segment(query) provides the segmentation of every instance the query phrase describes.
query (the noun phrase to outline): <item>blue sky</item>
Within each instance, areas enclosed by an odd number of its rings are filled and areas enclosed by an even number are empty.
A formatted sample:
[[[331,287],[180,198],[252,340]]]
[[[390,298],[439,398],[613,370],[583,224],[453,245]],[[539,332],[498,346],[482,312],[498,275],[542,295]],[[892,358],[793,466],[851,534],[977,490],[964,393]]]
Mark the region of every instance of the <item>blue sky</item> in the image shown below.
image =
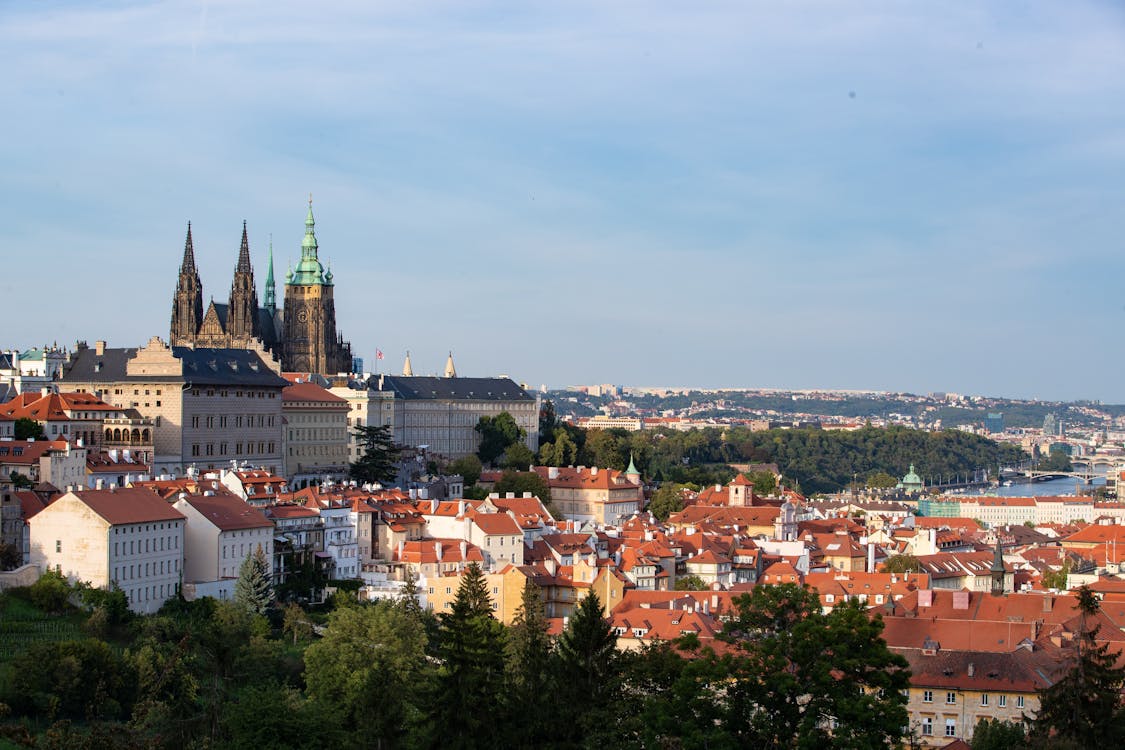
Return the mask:
[[[409,348],[417,372],[440,372],[450,349],[462,375],[508,374],[526,383],[871,388],[1125,402],[1125,9],[1115,2],[520,2],[42,2],[0,4],[0,94],[5,102],[0,155],[1,238],[6,268],[0,292],[9,309],[0,347],[104,338],[119,347],[165,336],[186,224],[190,219],[206,295],[226,300],[244,218],[261,285],[271,233],[279,276],[299,253],[307,195],[313,193],[321,255],[335,271],[338,325],[370,366],[377,346],[387,354],[380,368],[396,372]]]

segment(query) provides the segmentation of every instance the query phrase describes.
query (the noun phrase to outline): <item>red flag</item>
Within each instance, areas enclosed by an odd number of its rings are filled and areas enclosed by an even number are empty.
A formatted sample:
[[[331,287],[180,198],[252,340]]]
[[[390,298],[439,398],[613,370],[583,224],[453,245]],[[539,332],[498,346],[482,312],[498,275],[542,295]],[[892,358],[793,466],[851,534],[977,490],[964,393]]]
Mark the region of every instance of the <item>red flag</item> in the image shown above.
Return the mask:
[[[376,359],[379,360],[383,360],[384,358],[383,352],[377,348],[376,353]]]

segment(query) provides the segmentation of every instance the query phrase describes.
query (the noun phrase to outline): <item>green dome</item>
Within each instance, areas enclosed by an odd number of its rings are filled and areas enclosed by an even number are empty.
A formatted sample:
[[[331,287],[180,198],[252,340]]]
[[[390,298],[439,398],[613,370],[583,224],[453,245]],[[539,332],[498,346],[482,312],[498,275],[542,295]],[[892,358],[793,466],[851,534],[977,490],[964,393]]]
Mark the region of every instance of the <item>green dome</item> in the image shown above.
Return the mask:
[[[317,258],[318,246],[315,234],[315,222],[311,206],[311,197],[305,222],[306,230],[302,243],[301,259],[292,275],[287,277],[287,285],[309,286],[331,284],[331,278],[326,279],[323,267]]]

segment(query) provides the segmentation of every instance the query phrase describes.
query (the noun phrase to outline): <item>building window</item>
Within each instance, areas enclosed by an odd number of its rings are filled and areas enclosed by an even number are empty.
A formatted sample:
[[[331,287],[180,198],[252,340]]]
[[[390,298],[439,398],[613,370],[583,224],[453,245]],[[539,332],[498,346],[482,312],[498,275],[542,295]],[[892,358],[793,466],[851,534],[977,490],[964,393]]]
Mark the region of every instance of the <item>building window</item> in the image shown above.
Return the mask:
[[[923,703],[933,703],[933,694],[932,690],[923,690]]]
[[[956,704],[956,692],[947,692],[946,701],[947,704]]]
[[[1000,695],[998,698],[998,707],[1002,708],[1006,707],[1007,701],[1007,695]]]
[[[985,693],[982,693],[980,699],[980,706],[989,706],[989,694]]]
[[[945,737],[956,737],[956,719],[946,719],[945,728]]]
[[[1021,709],[1024,708],[1024,697],[1022,696],[1017,696],[1016,701],[1016,707]]]
[[[921,732],[923,736],[931,736],[933,733],[933,719],[930,717],[925,717],[922,721],[921,728]]]
[[[56,553],[61,553],[62,546],[61,541],[62,540],[56,540]]]

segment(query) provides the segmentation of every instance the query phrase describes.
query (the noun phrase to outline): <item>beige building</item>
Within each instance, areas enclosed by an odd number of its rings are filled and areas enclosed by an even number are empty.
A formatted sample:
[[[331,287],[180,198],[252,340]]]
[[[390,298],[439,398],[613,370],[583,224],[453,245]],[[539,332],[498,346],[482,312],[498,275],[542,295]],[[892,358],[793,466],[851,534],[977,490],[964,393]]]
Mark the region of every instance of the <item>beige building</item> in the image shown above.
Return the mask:
[[[120,488],[111,490],[89,490],[66,493],[30,518],[30,562],[43,570],[56,569],[72,581],[83,581],[100,588],[118,587],[127,595],[131,610],[143,613],[153,613],[178,591],[182,573],[186,521],[183,515],[153,492],[143,489]]]
[[[189,599],[207,596],[219,599],[233,598],[234,588],[243,562],[261,547],[266,557],[267,565],[273,565],[274,524],[259,511],[228,492],[222,491],[217,493],[182,497],[173,505],[187,520],[184,553],[184,596]]]
[[[62,490],[70,486],[81,487],[86,486],[86,470],[87,450],[73,445],[64,439],[47,441],[23,440],[0,440],[0,486],[9,485],[12,472],[27,477],[34,485],[43,482]]]
[[[512,565],[508,565],[498,572],[486,573],[484,577],[495,617],[507,626],[512,624],[522,603],[522,596],[525,583],[530,578],[534,581],[534,572],[531,567]],[[425,607],[437,613],[450,612],[463,576],[463,570],[456,574],[427,579],[423,592],[425,596]],[[545,592],[540,588],[540,595],[545,597]]]
[[[262,349],[194,349],[168,346],[155,336],[144,348],[108,348],[100,341],[92,349],[80,343],[62,379],[68,389],[92,393],[109,404],[137,411],[141,417],[153,419],[153,474],[168,472],[181,475],[192,465],[203,469],[229,466],[232,460],[262,467],[276,473],[282,469],[282,425],[281,390],[288,384],[274,369],[277,365]]]
[[[349,424],[385,425],[392,427],[394,443],[415,448],[425,445],[428,452],[450,460],[475,453],[479,449],[480,435],[474,430],[482,416],[494,417],[507,411],[526,434],[525,445],[534,452],[538,450],[539,401],[509,378],[463,378],[453,374],[443,377],[375,375],[367,382],[352,382],[346,388],[359,392],[355,395],[344,395],[342,386],[333,387],[333,392],[349,401]]]
[[[349,402],[314,383],[297,381],[282,390],[282,410],[284,430],[285,475],[292,488],[299,489],[314,480],[327,479],[340,480],[348,475],[349,442],[348,427]]]
[[[552,504],[566,519],[583,522],[591,521],[607,525],[619,525],[641,509],[643,502],[643,491],[638,474],[606,469],[579,467],[534,467],[535,471],[546,481],[550,489]]]

